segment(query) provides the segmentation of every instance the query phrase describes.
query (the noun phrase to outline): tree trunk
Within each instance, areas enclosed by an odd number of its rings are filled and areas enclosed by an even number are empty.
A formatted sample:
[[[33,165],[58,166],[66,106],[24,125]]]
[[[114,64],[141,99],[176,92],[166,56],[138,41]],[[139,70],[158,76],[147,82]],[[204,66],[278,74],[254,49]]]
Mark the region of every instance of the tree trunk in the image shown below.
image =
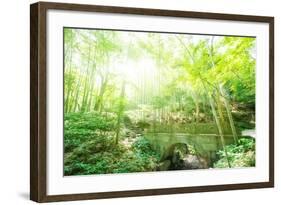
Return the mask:
[[[224,118],[223,111],[223,106],[222,106],[220,93],[217,91],[216,90],[217,106],[218,114],[220,119],[221,125],[223,130],[226,131],[226,126],[225,122],[226,122]]]
[[[84,112],[85,110],[85,101],[88,90],[88,76],[87,78],[88,74],[88,68],[86,74],[84,81],[84,85],[83,87],[84,89],[82,99],[81,107],[81,111]]]
[[[87,97],[88,96],[90,79],[89,75],[91,55],[91,49],[92,51],[91,45],[89,42],[88,53],[87,64],[85,80],[84,85],[84,89],[82,101],[81,110],[83,113],[86,109]]]
[[[234,140],[234,141],[237,145],[238,141],[238,138],[236,130],[233,119],[229,103],[225,96],[225,94],[224,90],[222,86],[220,86],[220,90],[222,97],[223,95],[223,100],[227,113],[228,117],[232,132]]]
[[[119,141],[119,139],[121,123],[123,117],[124,107],[125,105],[124,104],[125,88],[125,82],[123,79],[122,86],[120,95],[120,99],[118,107],[117,118],[116,136],[115,141],[115,145],[117,145]]]
[[[65,103],[65,111],[66,113],[69,112],[70,97],[72,92],[72,87],[70,81],[69,82],[67,85],[67,89],[68,88],[66,93],[65,100],[64,105]],[[71,31],[71,37],[70,52],[69,66],[69,70],[68,72],[71,78],[72,72],[72,62],[73,46],[73,34]],[[64,72],[66,72],[65,70]]]
[[[106,75],[104,79],[102,80],[102,84],[100,89],[99,96],[98,95],[97,100],[94,107],[94,110],[99,111],[101,111],[102,104],[103,98],[104,93],[105,93],[108,81],[109,75],[108,77],[108,73],[106,73]]]
[[[79,79],[76,87],[76,91],[75,93],[73,105],[71,105],[71,109],[69,110],[72,110],[74,112],[76,111],[79,100],[80,87],[82,79],[81,80],[82,76],[80,74]]]
[[[212,97],[208,92],[208,94],[209,102],[211,106],[212,112],[215,119],[220,137],[221,141],[225,154],[229,168],[231,168],[231,166],[228,155],[225,144],[225,142],[222,129],[218,116],[216,111]]]

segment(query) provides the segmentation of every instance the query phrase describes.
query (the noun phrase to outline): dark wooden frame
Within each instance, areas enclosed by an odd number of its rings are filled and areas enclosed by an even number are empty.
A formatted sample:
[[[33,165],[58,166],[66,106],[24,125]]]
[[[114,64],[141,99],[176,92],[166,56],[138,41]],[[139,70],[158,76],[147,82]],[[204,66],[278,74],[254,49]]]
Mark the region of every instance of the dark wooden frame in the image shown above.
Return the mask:
[[[196,12],[136,8],[116,7],[89,5],[40,2],[39,2],[30,6],[30,199],[39,202],[47,202],[73,200],[98,199],[103,198],[125,197],[153,195],[186,193],[244,189],[259,188],[274,187],[274,17],[240,15]],[[168,188],[144,190],[137,190],[95,193],[81,193],[65,195],[47,195],[46,191],[47,185],[46,179],[47,173],[46,158],[47,154],[46,150],[46,116],[47,112],[46,107],[46,91],[47,87],[46,76],[47,72],[46,67],[46,13],[48,9],[52,9],[73,11],[100,12],[126,14],[181,17],[191,18],[224,20],[256,22],[263,22],[269,24],[269,97],[270,104],[269,111],[269,151],[269,182],[247,183],[220,185],[172,188]]]

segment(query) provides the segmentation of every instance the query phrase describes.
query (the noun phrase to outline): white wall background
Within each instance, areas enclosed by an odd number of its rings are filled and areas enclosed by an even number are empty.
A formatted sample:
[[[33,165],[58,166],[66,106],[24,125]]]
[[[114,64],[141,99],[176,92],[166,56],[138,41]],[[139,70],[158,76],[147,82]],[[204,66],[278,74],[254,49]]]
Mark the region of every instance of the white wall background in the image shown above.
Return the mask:
[[[0,38],[0,147],[0,204],[8,205],[10,204],[17,205],[34,204],[28,200],[29,196],[29,4],[36,1],[18,0],[1,1],[0,14],[0,21],[1,25]],[[131,198],[109,199],[92,201],[64,202],[59,204],[95,204],[99,205],[120,204],[124,205],[139,204],[160,204],[164,205],[169,204],[217,204],[215,205],[225,204],[229,205],[236,204],[276,204],[280,200],[281,188],[281,181],[280,177],[281,165],[280,161],[281,149],[280,144],[281,126],[279,126],[281,119],[280,115],[281,93],[279,89],[281,86],[281,72],[279,68],[281,64],[280,56],[281,16],[279,1],[275,0],[195,0],[95,0],[57,0],[63,2],[68,2],[135,7],[139,7],[212,12],[275,16],[275,109],[275,143],[276,185],[274,189],[264,189],[231,191],[175,195]]]

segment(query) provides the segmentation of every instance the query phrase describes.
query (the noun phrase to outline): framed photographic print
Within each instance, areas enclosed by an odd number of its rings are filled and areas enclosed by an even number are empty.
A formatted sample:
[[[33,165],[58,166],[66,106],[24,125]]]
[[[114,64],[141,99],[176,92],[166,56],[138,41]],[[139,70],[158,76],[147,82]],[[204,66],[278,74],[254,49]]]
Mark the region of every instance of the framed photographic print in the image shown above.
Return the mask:
[[[31,97],[30,112],[31,129],[30,148],[30,194],[31,200],[43,202],[184,193],[274,187],[274,17],[179,11],[40,2],[31,5],[30,43],[31,81],[30,93]]]

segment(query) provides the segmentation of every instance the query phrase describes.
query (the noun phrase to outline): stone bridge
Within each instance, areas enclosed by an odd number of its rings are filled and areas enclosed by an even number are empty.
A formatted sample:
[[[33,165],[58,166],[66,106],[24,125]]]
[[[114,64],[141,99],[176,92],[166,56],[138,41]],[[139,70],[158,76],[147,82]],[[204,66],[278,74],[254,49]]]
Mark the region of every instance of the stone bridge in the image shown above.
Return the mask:
[[[192,146],[200,156],[204,158],[209,161],[215,157],[215,152],[222,148],[221,140],[219,135],[215,134],[199,134],[177,133],[157,133],[149,132],[145,134],[146,139],[153,145],[153,148],[159,151],[161,155],[161,159],[163,160],[172,155],[175,146],[181,144]],[[234,143],[234,139],[232,135],[224,135],[224,139],[226,145]]]

